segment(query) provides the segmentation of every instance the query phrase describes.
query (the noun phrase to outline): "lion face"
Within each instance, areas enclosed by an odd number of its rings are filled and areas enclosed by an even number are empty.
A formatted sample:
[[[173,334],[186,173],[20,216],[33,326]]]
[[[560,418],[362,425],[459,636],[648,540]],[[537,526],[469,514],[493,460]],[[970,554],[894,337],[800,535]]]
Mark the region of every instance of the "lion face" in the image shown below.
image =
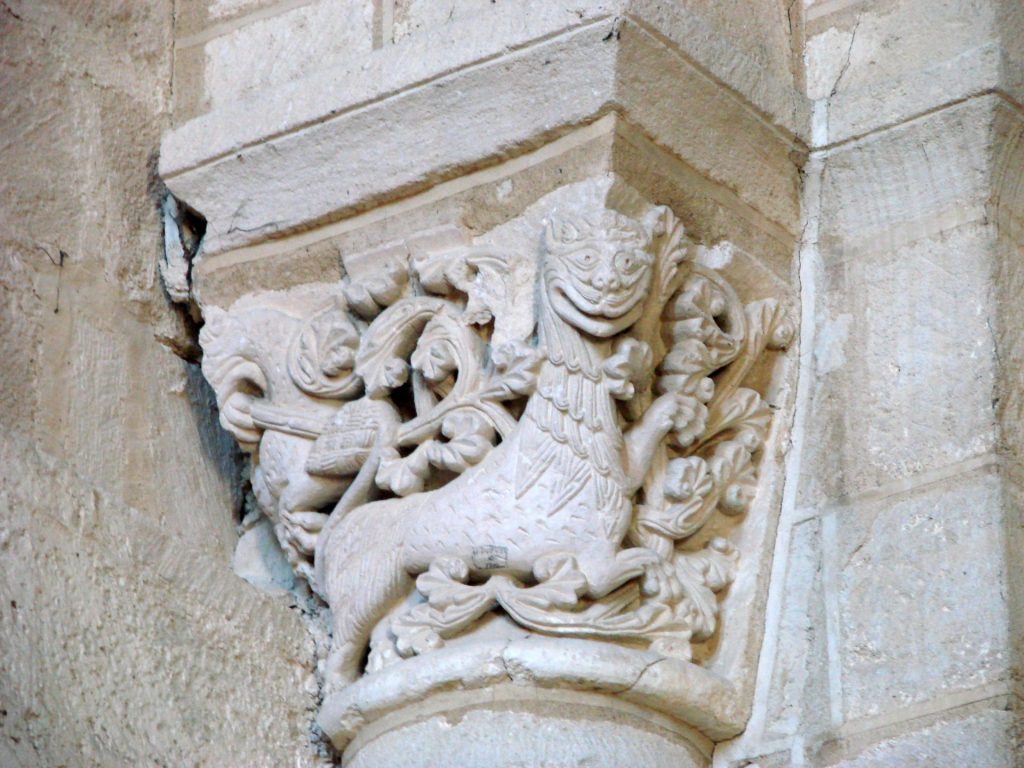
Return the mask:
[[[649,250],[650,238],[639,223],[615,213],[605,212],[599,223],[560,220],[549,222],[545,235],[545,259],[544,272],[545,286],[553,309],[562,319],[580,330],[597,337],[606,338],[625,330],[639,319],[651,282],[653,256]]]

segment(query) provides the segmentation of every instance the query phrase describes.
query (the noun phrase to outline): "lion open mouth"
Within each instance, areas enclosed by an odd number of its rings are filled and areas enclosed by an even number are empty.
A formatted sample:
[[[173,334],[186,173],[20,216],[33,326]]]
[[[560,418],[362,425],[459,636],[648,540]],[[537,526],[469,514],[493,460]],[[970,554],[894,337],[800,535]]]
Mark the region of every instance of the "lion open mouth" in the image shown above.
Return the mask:
[[[576,286],[566,285],[561,279],[555,279],[549,286],[552,306],[559,316],[572,325],[592,335],[600,337],[608,337],[620,332],[631,325],[638,319],[646,292],[633,290],[610,293],[593,292],[599,297],[596,301],[588,300]]]

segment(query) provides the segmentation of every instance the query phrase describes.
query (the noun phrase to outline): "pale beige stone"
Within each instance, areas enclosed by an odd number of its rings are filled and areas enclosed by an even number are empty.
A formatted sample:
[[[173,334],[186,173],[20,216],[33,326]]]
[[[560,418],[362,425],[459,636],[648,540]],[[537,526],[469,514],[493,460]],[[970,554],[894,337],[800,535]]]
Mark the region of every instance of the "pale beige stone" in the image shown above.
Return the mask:
[[[210,41],[203,48],[205,59],[203,87],[211,109],[253,94],[256,90],[284,83],[307,74],[312,70],[349,62],[366,56],[372,49],[373,4],[360,0],[318,0],[275,15],[250,22]],[[215,5],[210,11],[215,15],[219,10]]]
[[[3,708],[0,754],[4,766],[141,764],[157,755],[167,763],[269,766],[313,764],[302,713],[311,705],[310,651],[305,628],[287,601],[273,601],[233,575],[225,562],[199,553],[187,540],[166,532],[140,512],[124,506],[16,436],[6,435],[0,445],[0,575],[0,646],[3,650],[0,696]],[[251,741],[236,729],[243,718],[262,734]],[[281,718],[282,709],[296,716]]]
[[[526,684],[616,690],[718,737],[738,731],[749,690],[743,682],[750,626],[740,623],[715,672],[690,671],[693,648],[715,637],[719,593],[735,578],[742,556],[728,540],[757,494],[757,468],[772,416],[757,391],[740,386],[767,350],[784,348],[794,332],[785,307],[772,297],[744,304],[718,270],[743,267],[732,244],[698,245],[668,208],[652,205],[611,173],[555,189],[503,224],[476,236],[452,226],[422,231],[364,252],[343,254],[346,277],[339,283],[247,295],[227,309],[205,306],[203,372],[215,389],[223,426],[252,457],[252,490],[294,568],[331,607],[333,622],[321,726],[339,749],[365,724],[406,703],[431,671],[443,684],[478,676],[471,657],[430,658],[449,641],[467,649],[503,631],[507,638],[549,634],[602,641],[511,646],[500,651],[500,670]],[[744,568],[740,604],[758,595],[757,550]],[[397,391],[409,381],[415,414],[400,410]],[[649,659],[607,643],[650,646]],[[771,523],[759,519],[750,542],[762,541]],[[770,520],[771,495],[756,510]],[[517,177],[496,189],[508,198]],[[510,621],[489,621],[496,606]],[[375,488],[393,497],[375,503]],[[631,502],[643,487],[643,507]],[[717,656],[708,648],[694,662]]]
[[[6,0],[0,7],[0,349],[0,475],[0,765],[310,765],[335,761],[311,719],[317,710],[354,765],[551,763],[854,767],[926,764],[1010,768],[1022,752],[1016,715],[1024,583],[1015,565],[1022,551],[1021,289],[1024,6],[1017,0],[200,0],[64,3]],[[311,481],[304,468],[320,425],[338,409],[322,396],[345,372],[346,344],[334,345],[310,316],[343,299],[371,314],[389,301],[386,262],[402,251],[490,246],[546,194],[607,172],[675,213],[695,242],[733,244],[705,251],[694,262],[718,272],[745,302],[779,297],[801,314],[800,347],[751,368],[748,380],[773,412],[755,501],[741,522],[715,518],[700,536],[728,538],[742,555],[710,638],[692,644],[692,664],[640,649],[534,636],[497,612],[431,651],[368,674],[322,707],[317,682],[329,640],[280,549],[308,565],[317,524],[349,480]],[[202,381],[196,331],[271,303],[272,350],[247,347],[241,332],[220,351],[268,370],[206,362],[221,398]],[[205,242],[166,250],[160,287],[161,209],[168,201],[155,173],[156,153],[172,190],[209,220]],[[294,392],[285,351],[296,338],[323,349],[326,366],[299,368],[316,407]],[[500,333],[515,337],[534,297],[521,289]],[[250,477],[221,422],[256,456]],[[257,505],[287,524],[257,523]]]
[[[997,475],[990,471],[978,472],[900,496],[862,502],[836,512],[836,543],[827,555],[835,559],[844,713],[849,720],[893,713],[912,704],[1006,679],[1012,664],[1010,640],[1007,631],[1007,599],[1004,589],[1004,565],[992,555],[1004,546],[1003,513]]]
[[[771,644],[777,649],[772,668],[771,689],[768,695],[770,709],[766,725],[767,734],[773,738],[794,736],[801,733],[825,731],[830,723],[830,683],[828,677],[828,620],[826,611],[822,541],[822,521],[816,517],[795,525],[791,535],[785,585],[787,598],[779,625],[773,633]]]
[[[690,48],[706,38],[705,28],[681,10],[656,3],[631,6],[630,16],[612,17],[607,4],[588,4],[584,15],[566,14],[562,5],[544,6],[545,12],[521,18],[513,14],[486,35],[457,35],[457,22],[443,27],[452,44],[443,47],[446,67],[435,71],[412,71],[422,59],[399,44],[373,53],[364,70],[347,74],[340,71],[214,112],[176,130],[164,140],[160,170],[176,194],[204,213],[209,223],[205,248],[212,254],[352,212],[431,185],[543,142],[616,108],[701,172],[734,191],[763,214],[787,228],[796,227],[798,175],[795,161],[803,146],[790,132],[804,129],[808,113],[805,103],[789,89],[776,93],[759,68],[716,48],[707,55],[722,58],[723,78],[739,71],[756,82],[749,88],[769,93],[784,129],[768,123],[740,99],[721,99],[721,89],[689,63]],[[301,195],[290,180],[301,176],[307,180]],[[712,139],[713,130],[731,142],[727,148]],[[501,85],[513,79],[519,86],[512,92]],[[401,148],[414,145],[419,149],[411,157]],[[340,79],[349,86],[341,92],[333,85]],[[509,54],[494,58],[495,50],[507,49]]]
[[[314,686],[308,634],[296,611],[259,593],[230,571],[240,490],[234,448],[219,432],[209,390],[194,366],[176,357],[157,337],[187,356],[188,335],[178,314],[167,303],[155,269],[161,248],[160,195],[149,165],[170,110],[172,3],[7,3],[0,9],[1,107],[0,117],[0,328],[0,424],[0,764],[5,766],[218,765],[311,765],[316,757],[307,735]]]
[[[668,720],[652,721],[629,707],[578,694],[570,697],[554,690],[535,697],[517,696],[502,701],[500,692],[492,703],[452,703],[450,710],[410,715],[407,722],[392,722],[385,728],[353,745],[345,752],[347,764],[357,768],[398,765],[427,768],[439,765],[485,765],[503,768],[531,765],[579,765],[612,768],[631,762],[654,768],[687,768],[707,765],[707,745]],[[599,728],[580,727],[586,720],[602,722]]]
[[[1024,745],[1021,740],[1019,716],[1009,709],[1001,710],[992,709],[960,718],[948,717],[914,731],[881,741],[866,748],[849,751],[856,754],[836,762],[822,762],[823,766],[839,768],[900,768],[911,765],[927,765],[936,768],[963,768],[967,766],[982,768],[1018,768]]]
[[[1019,39],[1024,23],[1020,16],[1019,4],[965,0],[937,3],[921,0],[917,2],[867,2],[818,4],[833,13],[820,16],[811,7],[805,51],[808,96],[824,104],[827,117],[826,143],[837,143],[926,114],[937,107],[997,91],[1019,102],[1021,90]]]
[[[821,203],[827,214],[821,225],[820,236],[836,257],[900,245],[914,239],[983,218],[990,180],[993,116],[1000,99],[986,95],[830,152],[826,161]],[[906,194],[894,194],[891,190],[902,190]]]
[[[808,448],[803,472],[804,506],[859,494],[907,480],[919,474],[984,456],[997,448],[998,433],[992,399],[996,375],[991,322],[985,311],[991,293],[987,273],[991,263],[992,229],[982,224],[972,224],[917,240],[898,248],[840,258],[825,270],[817,319],[821,325],[813,350],[816,373],[811,402],[821,418],[810,427],[814,440]]]

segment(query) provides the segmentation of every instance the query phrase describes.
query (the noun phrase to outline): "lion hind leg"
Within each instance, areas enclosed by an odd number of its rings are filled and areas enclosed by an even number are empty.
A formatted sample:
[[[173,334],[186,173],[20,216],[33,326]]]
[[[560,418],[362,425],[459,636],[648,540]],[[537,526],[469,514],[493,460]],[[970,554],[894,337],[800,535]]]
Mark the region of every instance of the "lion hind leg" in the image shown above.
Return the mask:
[[[327,688],[332,691],[354,682],[358,677],[371,631],[391,606],[412,588],[412,580],[405,570],[400,549],[396,548],[384,554],[374,552],[368,553],[351,562],[344,574],[340,574],[338,588],[331,590],[331,606],[334,616],[334,632],[331,651],[327,663]]]
[[[642,575],[661,562],[660,557],[653,550],[642,547],[633,547],[596,557],[580,557],[579,565],[587,580],[587,596],[599,600],[627,582]]]

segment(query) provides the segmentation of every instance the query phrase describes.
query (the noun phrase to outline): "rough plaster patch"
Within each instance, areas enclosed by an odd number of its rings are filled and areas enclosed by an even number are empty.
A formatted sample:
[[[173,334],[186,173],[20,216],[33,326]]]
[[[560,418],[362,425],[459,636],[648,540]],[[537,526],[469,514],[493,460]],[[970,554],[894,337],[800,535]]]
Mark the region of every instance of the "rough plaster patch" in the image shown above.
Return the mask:
[[[853,316],[847,313],[843,313],[834,318],[827,318],[816,335],[814,353],[816,365],[816,372],[818,376],[825,376],[846,364],[845,348],[849,335]]]

